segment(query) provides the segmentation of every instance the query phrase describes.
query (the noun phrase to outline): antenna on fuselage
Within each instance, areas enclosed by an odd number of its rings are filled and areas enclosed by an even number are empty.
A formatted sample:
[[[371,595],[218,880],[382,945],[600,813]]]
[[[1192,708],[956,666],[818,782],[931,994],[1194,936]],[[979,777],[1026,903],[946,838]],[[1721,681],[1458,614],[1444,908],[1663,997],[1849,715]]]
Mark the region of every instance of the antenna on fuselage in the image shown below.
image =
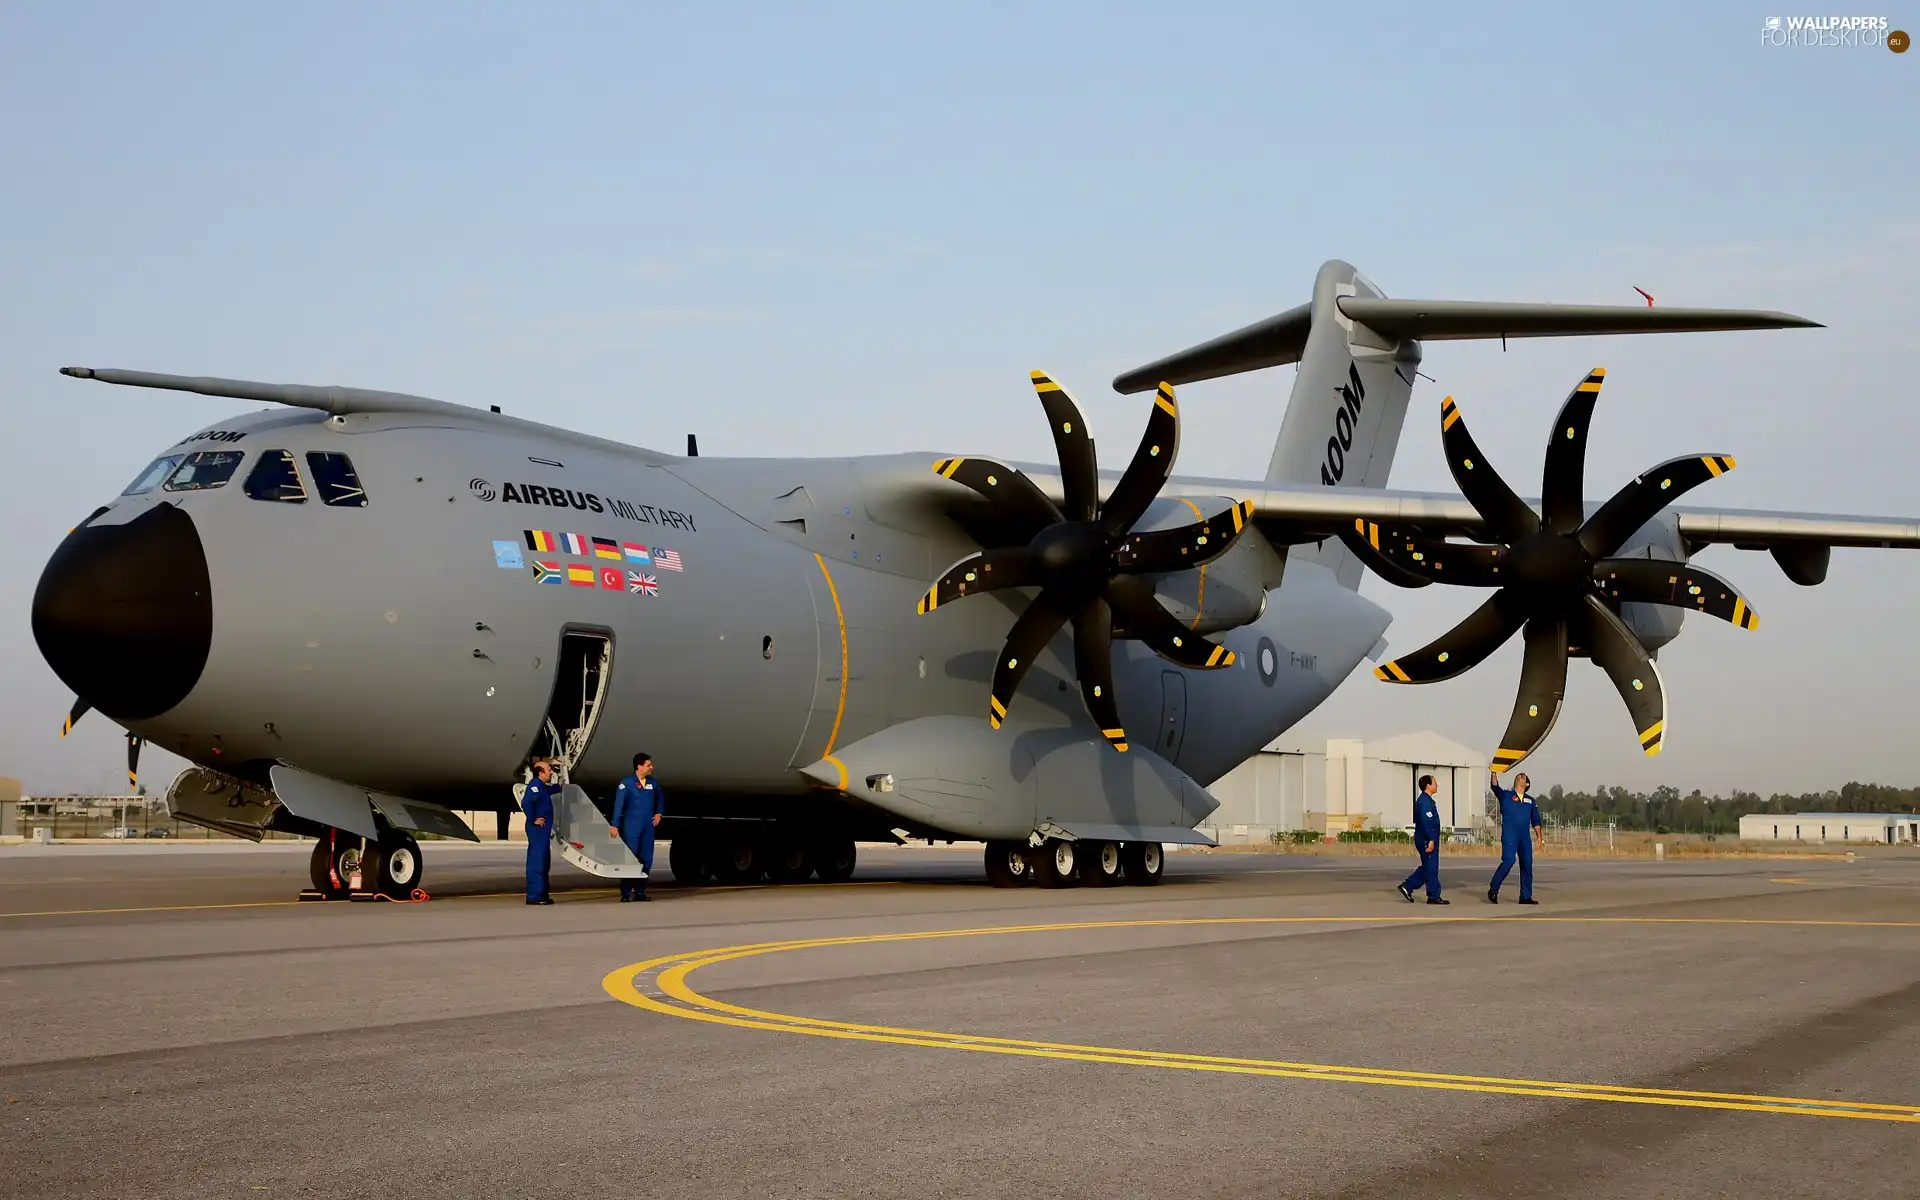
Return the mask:
[[[687,436],[687,458],[698,457],[697,439],[695,434],[689,433]]]

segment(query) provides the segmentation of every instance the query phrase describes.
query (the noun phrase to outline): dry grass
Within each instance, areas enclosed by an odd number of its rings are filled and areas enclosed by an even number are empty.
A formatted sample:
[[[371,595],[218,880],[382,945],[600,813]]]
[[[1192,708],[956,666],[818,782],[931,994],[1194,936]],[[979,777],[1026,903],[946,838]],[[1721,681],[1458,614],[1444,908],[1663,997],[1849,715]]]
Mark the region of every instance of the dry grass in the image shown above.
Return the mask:
[[[1535,850],[1541,858],[1629,860],[1652,860],[1655,842],[1664,844],[1667,859],[1827,860],[1865,853],[1910,855],[1920,854],[1912,847],[1890,847],[1875,843],[1796,843],[1748,842],[1729,835],[1710,839],[1702,835],[1657,835],[1640,832],[1616,832],[1611,847],[1604,844],[1548,844]],[[1279,845],[1268,843],[1223,846],[1201,853],[1281,853],[1336,857],[1373,857],[1414,858],[1411,844],[1323,842],[1304,845]],[[1497,839],[1490,844],[1443,843],[1442,857],[1499,858],[1500,848]]]

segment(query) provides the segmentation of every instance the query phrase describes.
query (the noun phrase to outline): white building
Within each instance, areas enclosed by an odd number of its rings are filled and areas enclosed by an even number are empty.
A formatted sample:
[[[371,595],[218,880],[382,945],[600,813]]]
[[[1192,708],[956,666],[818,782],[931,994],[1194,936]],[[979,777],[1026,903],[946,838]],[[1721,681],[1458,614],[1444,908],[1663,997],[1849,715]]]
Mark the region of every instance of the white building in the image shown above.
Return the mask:
[[[1435,775],[1438,785],[1436,800],[1443,826],[1465,830],[1484,820],[1488,756],[1428,730],[1371,740],[1302,738],[1287,733],[1208,788],[1221,805],[1199,828],[1222,844],[1267,842],[1274,833],[1309,829],[1331,834],[1368,828],[1411,830],[1414,783],[1423,774]]]
[[[1751,814],[1740,817],[1739,835],[1743,840],[1821,842],[1862,842],[1887,844],[1920,842],[1920,813],[1798,813],[1794,814]]]

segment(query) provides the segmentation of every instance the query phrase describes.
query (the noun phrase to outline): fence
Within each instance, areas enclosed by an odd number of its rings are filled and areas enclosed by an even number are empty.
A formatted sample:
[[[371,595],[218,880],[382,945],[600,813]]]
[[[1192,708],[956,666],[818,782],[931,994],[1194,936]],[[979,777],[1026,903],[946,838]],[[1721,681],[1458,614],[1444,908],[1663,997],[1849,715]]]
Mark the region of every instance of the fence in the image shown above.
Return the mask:
[[[1547,846],[1575,848],[1615,848],[1617,824],[1612,821],[1604,821],[1589,817],[1577,822],[1565,822],[1550,816],[1543,816],[1542,829],[1543,840]]]
[[[54,839],[114,838],[167,839],[234,842],[246,840],[170,818],[161,799],[145,797],[103,798],[41,797],[16,801],[10,831],[31,839],[36,828],[49,828]],[[293,834],[267,833],[269,840],[293,839]]]

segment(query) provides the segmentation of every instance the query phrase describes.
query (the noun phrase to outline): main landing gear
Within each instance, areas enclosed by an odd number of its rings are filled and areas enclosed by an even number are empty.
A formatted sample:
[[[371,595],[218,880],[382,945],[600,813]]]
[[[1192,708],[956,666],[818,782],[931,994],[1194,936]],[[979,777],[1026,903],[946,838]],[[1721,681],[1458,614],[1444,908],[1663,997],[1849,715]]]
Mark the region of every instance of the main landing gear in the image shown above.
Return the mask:
[[[1164,866],[1163,845],[1151,842],[1072,841],[1049,839],[1036,849],[1024,842],[1000,841],[988,842],[984,857],[989,884],[1001,888],[1035,885],[1048,888],[1062,888],[1080,885],[1098,887],[1125,884],[1148,886],[1161,883]]]
[[[419,844],[409,833],[388,829],[376,842],[338,830],[328,830],[316,843],[310,859],[312,890],[306,897],[330,900],[350,899],[357,895],[381,896],[396,901],[412,900],[420,889],[424,873],[424,860]]]
[[[678,836],[669,843],[668,865],[676,881],[691,886],[705,884],[744,885],[770,881],[774,883],[800,883],[816,877],[824,883],[845,883],[853,874],[857,857],[853,838],[833,835],[814,839],[782,834],[719,837]]]

